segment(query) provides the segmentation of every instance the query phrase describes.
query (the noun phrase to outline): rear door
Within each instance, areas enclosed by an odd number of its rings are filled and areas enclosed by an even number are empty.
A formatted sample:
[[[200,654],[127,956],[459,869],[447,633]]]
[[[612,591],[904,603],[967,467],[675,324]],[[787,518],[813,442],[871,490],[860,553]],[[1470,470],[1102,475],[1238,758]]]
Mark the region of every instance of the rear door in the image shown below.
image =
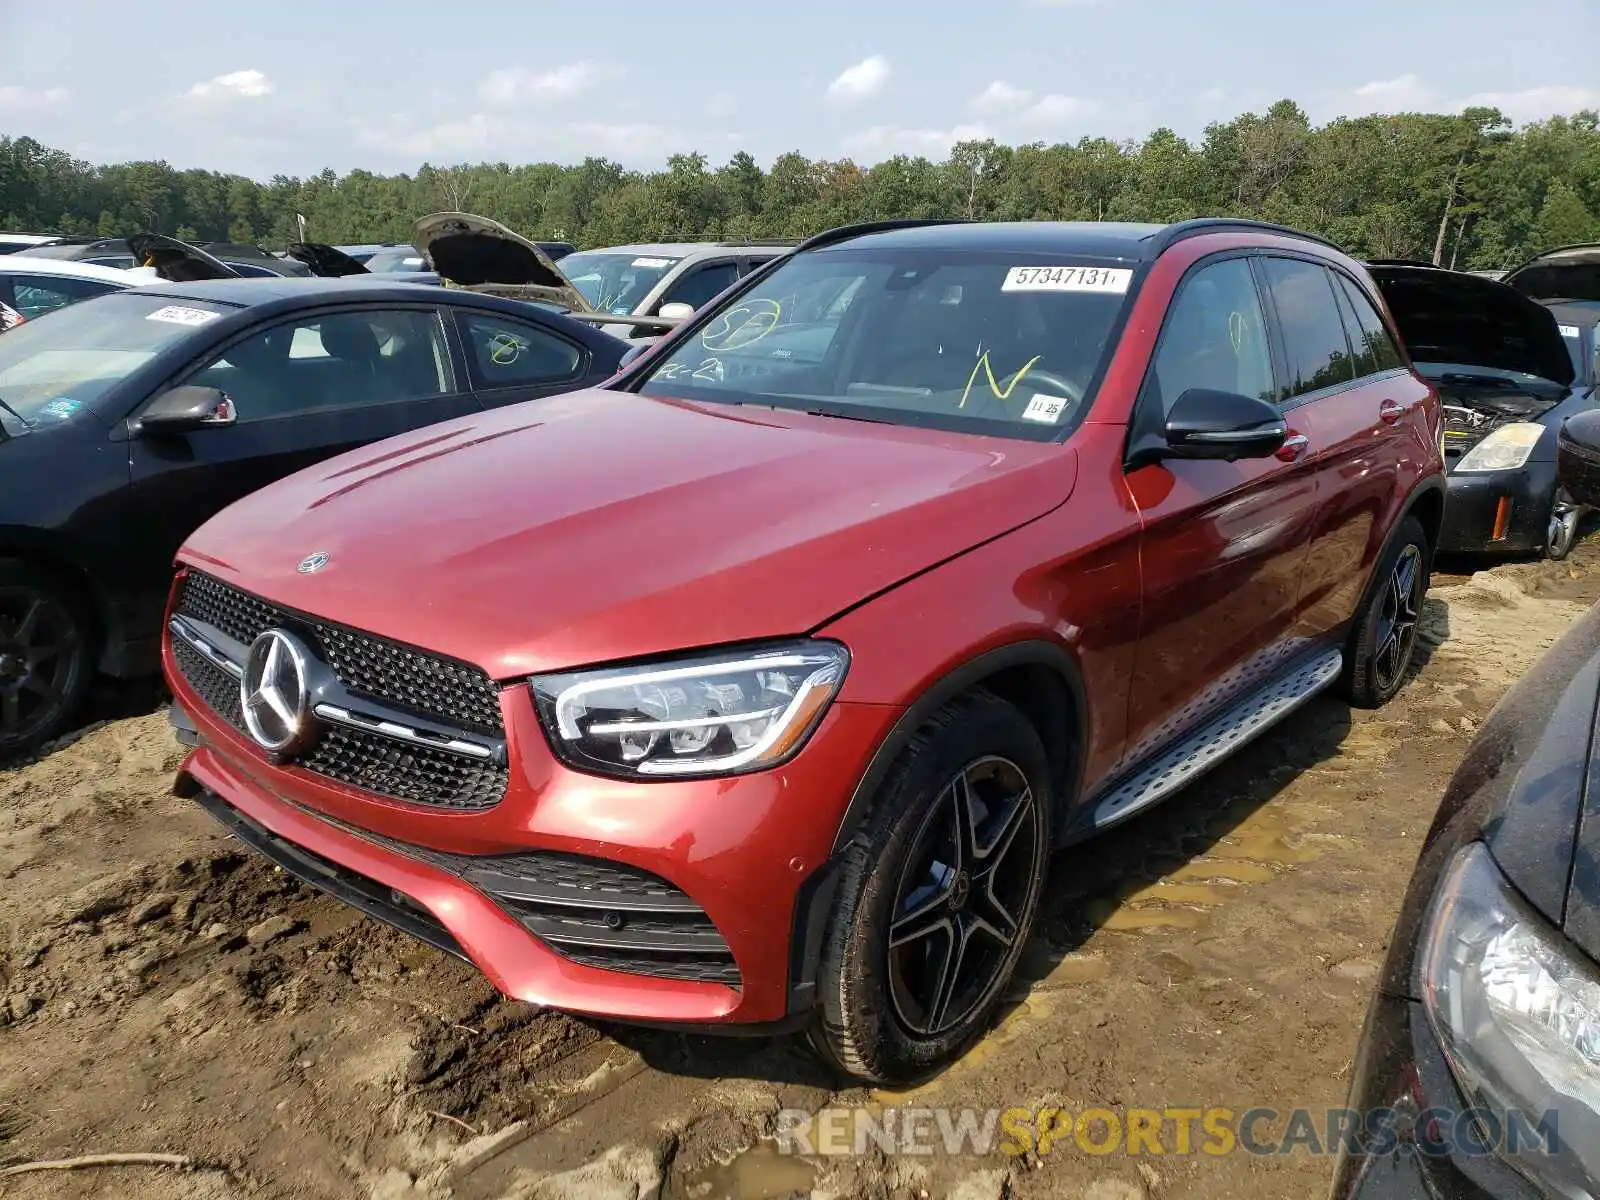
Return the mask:
[[[1401,480],[1415,476],[1427,448],[1417,440],[1418,407],[1428,396],[1428,388],[1405,367],[1392,334],[1365,288],[1342,271],[1309,258],[1269,257],[1261,265],[1290,377],[1291,401],[1309,441],[1310,458],[1318,477],[1319,505],[1307,566],[1301,622],[1305,637],[1325,638],[1342,630],[1360,601],[1398,504]]]
[[[1305,458],[1297,414],[1289,412],[1290,441],[1279,456],[1233,462],[1168,460],[1131,471],[1126,480],[1142,519],[1143,608],[1130,697],[1126,766],[1171,742],[1255,686],[1284,664],[1295,648],[1296,617],[1316,503],[1316,480]],[[1137,422],[1159,421],[1180,394],[1190,388],[1209,388],[1277,400],[1280,394],[1271,339],[1257,280],[1248,255],[1226,254],[1203,259],[1183,279],[1168,311],[1138,403]]]
[[[453,356],[441,313],[432,306],[388,306],[320,312],[250,330],[203,364],[170,382],[221,388],[235,403],[237,424],[179,435],[135,437],[131,444],[131,482],[127,516],[162,542],[162,555],[128,562],[126,569],[144,601],[159,608],[165,597],[172,555],[193,530],[231,502],[293,472],[350,449],[441,421],[481,410]]]
[[[592,357],[587,347],[546,326],[493,311],[459,308],[453,313],[463,346],[470,383],[484,407],[495,407],[536,399],[574,389],[589,372]]]

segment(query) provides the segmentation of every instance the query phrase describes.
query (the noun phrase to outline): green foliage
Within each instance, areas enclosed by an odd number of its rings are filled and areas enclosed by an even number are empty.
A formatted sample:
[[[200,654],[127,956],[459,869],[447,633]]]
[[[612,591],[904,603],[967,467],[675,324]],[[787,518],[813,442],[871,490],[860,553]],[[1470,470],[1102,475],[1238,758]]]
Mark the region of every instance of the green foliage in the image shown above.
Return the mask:
[[[1584,112],[1515,129],[1495,110],[1353,118],[1315,127],[1293,101],[1281,100],[1266,110],[1209,126],[1196,145],[1163,127],[1139,143],[1086,137],[1075,144],[1004,146],[987,140],[959,144],[943,162],[901,155],[869,167],[785,153],[766,171],[744,151],[715,167],[701,154],[675,154],[660,172],[636,172],[599,157],[566,167],[554,163],[422,165],[414,175],[380,176],[363,170],[260,181],[151,161],[94,167],[26,137],[0,137],[0,227],[21,231],[121,235],[149,229],[195,240],[255,241],[276,247],[297,239],[296,214],[307,217],[309,237],[328,242],[407,241],[415,217],[445,208],[484,213],[525,234],[591,246],[641,241],[803,236],[834,225],[890,217],[956,217],[985,220],[1096,219],[1167,222],[1202,215],[1248,216],[1289,224],[1328,236],[1357,256],[1425,258],[1465,268],[1504,267],[1554,245],[1600,239],[1600,114]]]

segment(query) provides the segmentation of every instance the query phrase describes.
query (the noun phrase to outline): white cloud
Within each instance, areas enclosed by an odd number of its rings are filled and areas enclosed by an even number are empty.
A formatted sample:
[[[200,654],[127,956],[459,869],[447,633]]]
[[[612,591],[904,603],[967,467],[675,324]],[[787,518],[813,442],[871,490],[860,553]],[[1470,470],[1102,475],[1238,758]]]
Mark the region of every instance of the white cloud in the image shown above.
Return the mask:
[[[1515,123],[1524,123],[1600,107],[1600,90],[1568,85],[1547,85],[1516,91],[1481,92],[1462,97],[1450,97],[1431,86],[1414,73],[1406,73],[1391,79],[1371,81],[1348,91],[1329,96],[1325,107],[1329,117],[1422,112],[1455,113],[1470,107],[1492,107],[1500,110]]]
[[[828,99],[837,103],[852,103],[871,98],[881,93],[887,85],[891,74],[888,62],[882,55],[873,55],[847,68],[837,76],[829,86],[826,94]]]
[[[1372,81],[1355,88],[1352,94],[1353,111],[1370,113],[1385,112],[1418,111],[1437,104],[1437,95],[1412,72],[1391,79]]]
[[[1580,111],[1600,108],[1600,90],[1572,86],[1550,85],[1513,92],[1488,92],[1471,95],[1457,107],[1494,107],[1500,109],[1506,116],[1519,123],[1541,120],[1556,115],[1569,115]]]
[[[901,154],[943,157],[957,142],[982,140],[992,135],[983,127],[973,124],[962,124],[947,130],[880,125],[871,127],[845,138],[842,144],[847,153],[871,160]]]
[[[566,100],[577,96],[593,87],[601,79],[602,71],[593,61],[585,60],[559,66],[551,70],[542,72],[520,67],[495,69],[488,74],[479,89],[480,98],[491,104],[505,105]]]
[[[186,93],[187,97],[200,99],[215,98],[258,98],[271,94],[274,90],[274,83],[262,72],[255,69],[243,69],[219,75],[208,80],[196,83]]]
[[[70,92],[66,88],[55,87],[42,90],[24,86],[6,85],[0,87],[0,113],[27,113],[43,111],[61,107],[70,97]]]
[[[1042,130],[1054,130],[1082,121],[1099,110],[1099,105],[1094,101],[1058,93],[1051,93],[1042,97],[1019,115],[1019,121],[1027,127]]]
[[[513,156],[534,160],[577,161],[589,155],[609,157],[631,165],[646,165],[659,168],[669,154],[699,150],[711,153],[738,148],[739,134],[715,134],[645,122],[572,121],[508,124],[500,113],[478,111],[450,120],[430,124],[407,114],[395,114],[381,122],[356,123],[353,134],[362,149],[411,165],[428,159],[436,164],[498,160]]]
[[[995,80],[969,101],[969,107],[972,111],[986,115],[996,115],[1011,112],[1024,106],[1034,97],[1032,92],[1001,80]]]

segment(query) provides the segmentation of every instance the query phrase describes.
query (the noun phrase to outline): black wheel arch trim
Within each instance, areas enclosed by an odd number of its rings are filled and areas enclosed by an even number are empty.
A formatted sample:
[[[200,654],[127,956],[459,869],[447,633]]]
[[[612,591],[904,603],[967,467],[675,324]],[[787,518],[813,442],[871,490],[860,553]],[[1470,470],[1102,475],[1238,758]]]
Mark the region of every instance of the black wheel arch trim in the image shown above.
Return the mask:
[[[905,711],[879,745],[854,790],[831,849],[836,854],[843,849],[866,816],[872,796],[907,743],[930,716],[956,696],[981,684],[984,680],[1014,667],[1039,666],[1053,669],[1067,689],[1077,727],[1069,731],[1080,751],[1087,731],[1087,697],[1075,659],[1060,646],[1040,639],[1009,643],[968,660],[934,682]],[[1072,779],[1052,780],[1056,793],[1051,801],[1059,807],[1080,789],[1082,754],[1068,766]]]
[[[816,1001],[816,973],[826,929],[837,892],[842,854],[869,811],[871,799],[903,749],[928,718],[955,697],[1008,669],[1040,666],[1053,672],[1065,688],[1074,726],[1066,732],[1077,752],[1068,756],[1063,778],[1054,780],[1052,801],[1058,816],[1081,790],[1088,711],[1086,693],[1075,658],[1061,646],[1041,639],[1008,643],[968,660],[934,682],[904,712],[879,745],[853,791],[836,835],[829,858],[804,879],[797,893],[791,930],[788,1011],[791,1015],[811,1010]],[[1046,738],[1047,755],[1052,750]]]

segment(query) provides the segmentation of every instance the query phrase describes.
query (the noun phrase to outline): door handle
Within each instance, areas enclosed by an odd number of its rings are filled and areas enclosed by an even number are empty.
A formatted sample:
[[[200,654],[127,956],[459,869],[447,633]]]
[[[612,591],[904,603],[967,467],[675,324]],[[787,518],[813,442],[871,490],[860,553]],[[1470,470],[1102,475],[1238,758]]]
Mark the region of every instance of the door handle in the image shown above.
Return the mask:
[[[1386,424],[1396,424],[1406,412],[1405,407],[1390,399],[1386,399],[1379,405],[1379,419]]]
[[[1295,462],[1305,453],[1310,440],[1304,435],[1296,433],[1290,433],[1275,453],[1275,457],[1284,462]]]

